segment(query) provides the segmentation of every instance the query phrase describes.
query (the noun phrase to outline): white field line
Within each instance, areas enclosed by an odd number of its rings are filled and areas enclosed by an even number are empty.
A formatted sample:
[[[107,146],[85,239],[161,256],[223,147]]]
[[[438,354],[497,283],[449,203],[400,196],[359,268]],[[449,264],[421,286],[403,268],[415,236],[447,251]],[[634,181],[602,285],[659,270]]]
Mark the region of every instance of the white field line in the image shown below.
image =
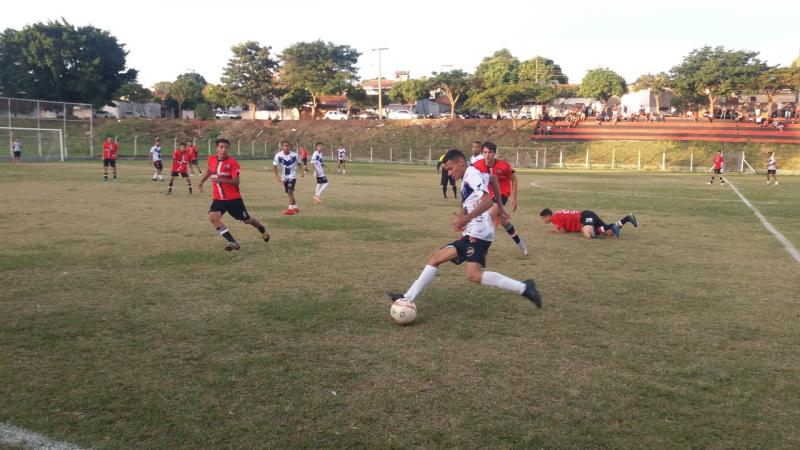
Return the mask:
[[[47,437],[37,433],[2,422],[0,422],[0,445],[6,445],[10,446],[34,449],[61,450],[81,450],[81,448],[71,444],[55,441]]]
[[[788,253],[800,264],[800,253],[787,238],[780,233],[751,203],[747,198],[743,196],[733,183],[732,184],[729,180],[728,183],[744,204],[750,208],[761,222],[764,227],[773,234],[778,241],[783,244]]]

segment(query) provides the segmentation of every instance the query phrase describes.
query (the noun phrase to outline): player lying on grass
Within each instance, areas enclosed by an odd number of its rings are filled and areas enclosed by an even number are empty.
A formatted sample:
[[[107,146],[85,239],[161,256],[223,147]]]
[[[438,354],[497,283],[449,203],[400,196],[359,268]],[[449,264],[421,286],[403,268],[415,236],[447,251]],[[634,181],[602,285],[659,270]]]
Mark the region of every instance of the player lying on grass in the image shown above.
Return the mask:
[[[545,224],[552,224],[553,228],[548,231],[551,233],[581,232],[586,239],[591,239],[601,236],[614,236],[619,237],[621,228],[627,223],[631,223],[634,227],[638,227],[638,223],[635,217],[632,213],[609,225],[599,218],[593,211],[587,210],[582,211],[572,210],[559,210],[554,212],[547,207],[540,212],[540,217]]]
[[[466,275],[469,281],[479,284],[491,286],[513,292],[528,299],[540,308],[542,304],[540,295],[532,278],[521,282],[496,272],[484,271],[488,250],[494,238],[494,226],[488,212],[494,203],[502,209],[499,197],[490,198],[488,184],[490,175],[482,173],[472,166],[468,165],[466,157],[460,150],[453,149],[446,153],[444,159],[444,169],[457,180],[462,180],[462,212],[454,218],[452,225],[454,230],[462,231],[462,237],[436,251],[428,258],[427,263],[419,277],[404,294],[392,292],[387,293],[392,301],[402,298],[412,303],[421,292],[435,277],[441,264],[449,261],[458,265],[466,261]]]

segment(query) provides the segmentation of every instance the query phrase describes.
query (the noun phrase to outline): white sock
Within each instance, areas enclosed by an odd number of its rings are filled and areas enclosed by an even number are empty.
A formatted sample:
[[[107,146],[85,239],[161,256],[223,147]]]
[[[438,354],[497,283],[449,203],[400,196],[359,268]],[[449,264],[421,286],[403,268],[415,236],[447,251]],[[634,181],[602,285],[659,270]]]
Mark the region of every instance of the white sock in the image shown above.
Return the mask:
[[[496,272],[484,271],[481,281],[481,284],[495,287],[516,293],[520,295],[524,292],[526,287],[524,283],[505,276]]]
[[[322,194],[328,186],[329,183],[324,183],[320,185],[318,185],[318,192],[317,196],[321,197]]]
[[[426,265],[419,277],[412,285],[403,297],[408,301],[414,302],[413,301],[420,293],[434,278],[438,270],[436,267],[430,265]]]
[[[318,197],[319,197],[320,189],[320,184],[317,184],[315,188],[315,196]]]

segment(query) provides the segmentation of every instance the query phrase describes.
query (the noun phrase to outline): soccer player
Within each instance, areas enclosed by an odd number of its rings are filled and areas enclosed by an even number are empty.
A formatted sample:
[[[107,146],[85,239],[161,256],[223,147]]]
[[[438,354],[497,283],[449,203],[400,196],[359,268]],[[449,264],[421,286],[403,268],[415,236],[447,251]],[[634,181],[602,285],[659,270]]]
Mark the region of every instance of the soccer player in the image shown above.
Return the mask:
[[[19,138],[15,138],[12,144],[12,152],[15,164],[19,164],[21,162],[22,146],[22,144]]]
[[[258,220],[248,214],[240,193],[240,166],[237,161],[228,154],[230,143],[227,139],[221,138],[216,140],[216,156],[208,157],[208,169],[199,182],[199,190],[203,192],[203,184],[210,176],[212,180],[213,200],[208,213],[208,218],[219,234],[227,240],[226,251],[239,250],[240,246],[236,241],[228,229],[221,220],[222,215],[227,211],[234,218],[254,227],[261,233],[264,242],[269,242],[270,238],[264,225]]]
[[[402,298],[413,303],[421,292],[435,277],[441,264],[450,261],[458,265],[466,261],[466,275],[468,280],[478,284],[491,286],[513,292],[528,299],[540,308],[542,304],[540,295],[532,278],[522,282],[510,278],[496,272],[484,271],[488,251],[494,237],[494,228],[488,210],[493,206],[488,190],[489,175],[482,173],[467,163],[466,156],[460,150],[452,149],[445,154],[444,167],[455,180],[462,180],[462,213],[454,219],[452,225],[455,230],[462,231],[462,237],[431,254],[425,267],[419,277],[404,294],[392,292],[387,293],[392,301]],[[499,199],[495,197],[495,202],[499,205]]]
[[[185,150],[188,152],[188,158],[191,168],[191,175],[195,175],[195,168],[200,176],[202,175],[202,171],[199,166],[198,155],[198,150],[196,146],[193,142],[190,142]]]
[[[308,154],[307,150],[304,146],[300,146],[299,153],[301,159],[304,167],[305,167],[304,172],[308,174]]]
[[[173,186],[174,178],[180,175],[181,177],[186,179],[190,195],[192,192],[192,188],[191,179],[189,178],[188,171],[189,155],[184,142],[180,142],[180,148],[176,149],[172,157],[171,177],[170,177],[167,195],[171,195]]]
[[[501,201],[504,206],[509,202],[513,213],[517,208],[517,190],[518,182],[515,172],[509,163],[496,157],[497,148],[494,143],[488,141],[482,144],[483,154],[484,158],[476,161],[473,165],[476,169],[483,173],[495,176],[499,185]],[[496,206],[492,206],[490,210],[490,215],[495,223],[499,222],[520,249],[524,256],[528,256],[528,249],[525,241],[517,233],[507,214],[501,214],[502,211]],[[494,187],[490,184],[489,188],[492,195],[495,196]]]
[[[312,155],[312,162],[315,173],[317,183],[314,200],[315,203],[322,203],[321,197],[323,193],[328,186],[328,180],[324,172],[325,165],[323,159],[324,144],[318,141],[315,145],[315,149]]]
[[[470,163],[471,165],[480,160],[484,158],[482,150],[483,145],[481,141],[474,141],[471,146],[472,155],[470,158]]]
[[[442,168],[445,154],[443,154],[439,159],[436,168],[437,172],[441,172],[441,179],[440,183],[441,185],[444,198],[447,199],[447,188],[448,182],[452,188],[454,197],[457,201],[458,199],[457,191],[454,178],[448,174],[448,172]]]
[[[341,168],[341,174],[346,174],[346,170],[347,154],[346,150],[342,144],[340,144],[337,150],[338,155],[337,174],[339,174]]]
[[[111,166],[113,170],[113,180],[117,180],[116,158],[119,146],[109,134],[103,144],[103,167],[104,171],[103,182],[108,181],[108,167]]]
[[[770,176],[772,176],[772,180],[774,181],[774,185],[777,186],[778,184],[776,177],[777,162],[775,157],[774,152],[769,152],[769,155],[767,165],[767,180],[765,184],[769,186],[770,180]]]
[[[152,181],[163,181],[162,171],[163,171],[162,155],[161,154],[162,150],[161,146],[160,139],[156,138],[154,144],[151,148],[150,151],[152,163],[155,169],[155,172],[152,178]]]
[[[724,186],[725,180],[722,174],[723,169],[724,165],[724,158],[721,150],[720,149],[714,157],[713,166],[713,173],[711,179],[707,184],[713,184],[715,178],[718,174],[721,182],[720,184]]]
[[[289,208],[283,213],[286,215],[294,215],[300,212],[295,199],[294,193],[296,182],[296,170],[298,163],[302,166],[298,159],[298,154],[290,149],[290,143],[284,139],[281,143],[281,150],[276,153],[273,162],[273,170],[278,183],[282,183],[289,199]],[[299,175],[304,176],[303,166]],[[279,165],[282,173],[278,175]]]
[[[635,217],[632,213],[622,218],[609,226],[596,215],[593,211],[587,210],[582,211],[572,210],[559,210],[554,212],[547,207],[540,212],[540,217],[545,224],[552,224],[553,228],[549,230],[549,233],[558,233],[581,232],[586,239],[591,239],[601,236],[615,236],[619,238],[621,228],[627,223],[631,223],[634,227],[638,228],[638,223]]]

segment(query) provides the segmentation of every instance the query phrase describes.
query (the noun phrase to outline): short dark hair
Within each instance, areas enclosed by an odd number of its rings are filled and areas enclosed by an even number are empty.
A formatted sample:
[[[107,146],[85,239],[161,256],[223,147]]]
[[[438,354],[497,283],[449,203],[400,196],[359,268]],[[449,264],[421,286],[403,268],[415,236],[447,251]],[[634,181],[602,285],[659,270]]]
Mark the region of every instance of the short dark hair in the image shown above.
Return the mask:
[[[291,143],[287,140],[283,140],[281,141],[280,142],[281,147],[284,144],[289,144]]]
[[[323,145],[324,147],[324,143],[322,142],[316,142],[315,144],[315,148],[317,146]]]
[[[482,142],[480,141],[473,141],[473,145],[474,144],[482,145]]]
[[[490,141],[487,141],[482,144],[482,148],[487,148],[490,152],[495,153],[496,153],[497,149],[497,145]]]
[[[184,142],[182,142],[178,145],[184,146],[187,144]]]
[[[219,138],[214,142],[216,142],[216,146],[219,146],[220,143],[224,143],[229,145],[227,146],[230,146],[230,142],[228,139],[224,138]]]
[[[541,210],[540,215],[541,217],[552,216],[553,214],[553,212],[548,208],[543,208],[545,209]]]
[[[442,162],[445,163],[449,161],[462,160],[466,161],[466,157],[464,153],[460,150],[456,149],[450,149],[446,151]]]

